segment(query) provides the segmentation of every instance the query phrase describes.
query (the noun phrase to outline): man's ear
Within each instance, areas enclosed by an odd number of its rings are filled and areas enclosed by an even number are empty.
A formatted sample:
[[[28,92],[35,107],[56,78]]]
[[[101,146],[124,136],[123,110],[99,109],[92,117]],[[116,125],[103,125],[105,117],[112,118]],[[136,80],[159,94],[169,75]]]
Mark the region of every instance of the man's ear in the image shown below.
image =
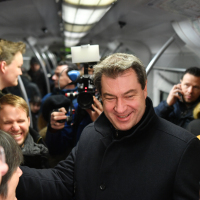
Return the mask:
[[[0,71],[3,73],[5,73],[6,67],[7,66],[6,61],[1,61],[0,64]]]

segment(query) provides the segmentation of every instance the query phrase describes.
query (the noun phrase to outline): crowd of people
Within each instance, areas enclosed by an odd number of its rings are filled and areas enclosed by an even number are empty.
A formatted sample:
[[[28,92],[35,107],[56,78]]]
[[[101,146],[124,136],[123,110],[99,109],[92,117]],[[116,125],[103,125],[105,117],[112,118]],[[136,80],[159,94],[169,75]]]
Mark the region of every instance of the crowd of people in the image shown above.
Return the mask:
[[[30,70],[24,73],[29,81],[34,83],[37,88],[38,93],[29,93],[29,102],[25,101],[20,95],[7,93],[1,90],[11,86],[16,87],[18,83],[18,76],[22,74],[23,59],[22,55],[25,51],[25,44],[21,42],[15,42],[0,40],[0,146],[4,149],[5,159],[0,159],[0,196],[4,199],[33,200],[78,199],[82,200],[95,199],[139,199],[170,200],[189,199],[194,200],[199,198],[200,164],[199,154],[200,150],[199,132],[200,104],[200,67],[191,67],[186,69],[179,83],[173,86],[166,100],[155,107],[148,96],[147,87],[147,77],[145,68],[140,60],[135,55],[120,53],[116,53],[105,58],[94,66],[93,79],[96,90],[101,98],[101,102],[94,94],[91,108],[86,109],[80,108],[76,95],[71,95],[78,92],[77,81],[81,73],[75,64],[64,60],[58,64],[52,77],[53,85],[52,93],[46,94],[44,86],[44,75],[36,58],[30,59]],[[32,116],[33,122],[33,128],[29,124]],[[71,94],[67,98],[64,93]],[[30,105],[31,116],[28,109]],[[14,184],[10,184],[14,178]]]

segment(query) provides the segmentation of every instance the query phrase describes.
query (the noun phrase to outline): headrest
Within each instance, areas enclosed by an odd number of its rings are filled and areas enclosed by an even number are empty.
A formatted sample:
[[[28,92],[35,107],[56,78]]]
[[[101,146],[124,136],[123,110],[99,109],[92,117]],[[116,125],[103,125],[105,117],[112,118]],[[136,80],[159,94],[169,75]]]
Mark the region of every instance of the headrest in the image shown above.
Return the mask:
[[[71,103],[70,99],[63,95],[53,95],[49,97],[48,97],[43,104],[42,110],[42,114],[44,118],[47,122],[49,122],[51,113],[54,109],[59,109],[57,108],[65,107],[65,108],[67,111]]]

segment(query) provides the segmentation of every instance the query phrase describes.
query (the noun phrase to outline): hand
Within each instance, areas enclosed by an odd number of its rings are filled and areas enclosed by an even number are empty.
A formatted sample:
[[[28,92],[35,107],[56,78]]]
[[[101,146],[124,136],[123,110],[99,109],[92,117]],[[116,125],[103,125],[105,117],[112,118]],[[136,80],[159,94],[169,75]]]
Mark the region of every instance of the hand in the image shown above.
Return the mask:
[[[181,84],[176,84],[178,85],[174,85],[169,94],[166,101],[169,106],[171,106],[176,103],[177,99],[180,99],[181,101],[181,98],[178,93],[181,93],[183,96],[183,93],[181,88]]]
[[[58,108],[59,112],[56,111],[51,113],[50,124],[51,124],[51,128],[57,130],[64,128],[65,124],[65,122],[61,123],[56,121],[60,120],[65,119],[67,118],[66,114],[67,112],[64,107],[63,107],[59,109]]]
[[[103,107],[100,101],[97,100],[95,96],[93,96],[94,105],[93,103],[92,106],[93,110],[89,109],[86,109],[86,110],[90,116],[91,120],[94,121],[96,120],[103,111]]]

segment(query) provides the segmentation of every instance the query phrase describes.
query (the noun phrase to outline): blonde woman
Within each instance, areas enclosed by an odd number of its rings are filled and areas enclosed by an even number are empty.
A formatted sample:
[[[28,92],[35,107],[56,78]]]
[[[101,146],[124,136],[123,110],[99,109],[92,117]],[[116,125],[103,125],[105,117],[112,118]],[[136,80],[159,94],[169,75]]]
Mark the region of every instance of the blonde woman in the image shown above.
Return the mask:
[[[200,140],[200,101],[194,109],[193,112],[194,120],[189,123],[187,127],[187,131],[188,129],[192,134],[196,135]]]

